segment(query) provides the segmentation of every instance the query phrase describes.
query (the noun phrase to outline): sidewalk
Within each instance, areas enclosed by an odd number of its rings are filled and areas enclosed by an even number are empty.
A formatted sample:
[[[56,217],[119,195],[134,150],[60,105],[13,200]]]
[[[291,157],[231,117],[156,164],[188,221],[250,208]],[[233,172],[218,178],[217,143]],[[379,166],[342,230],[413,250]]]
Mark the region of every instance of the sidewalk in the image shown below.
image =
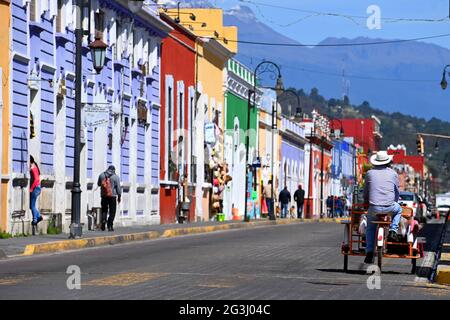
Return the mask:
[[[227,230],[262,226],[279,225],[295,223],[321,222],[326,223],[337,222],[341,219],[323,219],[319,220],[305,219],[278,219],[275,221],[270,221],[265,219],[251,221],[246,223],[242,221],[229,221],[221,222],[213,221],[184,224],[150,225],[146,226],[124,227],[117,227],[114,232],[102,231],[84,231],[82,239],[68,240],[68,234],[30,236],[26,237],[20,237],[0,240],[0,259],[20,255],[28,255],[58,252],[72,250],[137,241],[149,240],[164,237],[171,237],[190,234],[195,234]]]
[[[446,233],[444,236],[443,244],[442,246],[440,259],[438,263],[436,274],[436,283],[450,285],[450,222],[446,216],[447,221],[446,226]]]

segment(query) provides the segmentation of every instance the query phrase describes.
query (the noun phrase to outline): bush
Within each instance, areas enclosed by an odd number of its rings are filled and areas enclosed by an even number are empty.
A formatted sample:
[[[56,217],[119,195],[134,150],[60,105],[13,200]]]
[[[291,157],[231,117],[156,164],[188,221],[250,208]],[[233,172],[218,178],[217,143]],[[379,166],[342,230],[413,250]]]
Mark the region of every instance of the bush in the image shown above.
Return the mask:
[[[6,239],[14,237],[9,233],[5,232],[1,230],[0,231],[0,239]]]

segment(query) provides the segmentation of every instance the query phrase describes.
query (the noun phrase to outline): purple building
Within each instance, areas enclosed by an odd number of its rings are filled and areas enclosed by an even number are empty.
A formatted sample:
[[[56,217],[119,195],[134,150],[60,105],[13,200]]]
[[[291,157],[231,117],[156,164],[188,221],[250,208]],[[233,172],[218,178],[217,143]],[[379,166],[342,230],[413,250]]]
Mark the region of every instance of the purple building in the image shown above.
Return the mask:
[[[305,185],[305,155],[304,148],[307,141],[305,137],[304,127],[300,124],[284,117],[282,118],[281,133],[281,160],[279,192],[286,186],[292,197],[292,201],[291,205],[296,205],[293,200],[293,196],[300,183],[304,189]]]
[[[136,15],[132,14],[125,0],[92,0],[90,36],[84,38],[83,49],[83,118],[81,164],[82,202],[82,222],[88,221],[85,212],[100,205],[100,191],[97,186],[97,176],[113,163],[123,182],[123,199],[116,220],[119,225],[159,223],[159,165],[160,59],[161,41],[172,29],[158,18],[155,6],[146,6]],[[74,160],[75,70],[74,4],[72,0],[11,0],[12,22],[11,107],[11,162],[9,170],[8,212],[10,219],[8,226],[10,232],[21,232],[21,226],[13,217],[13,213],[26,212],[25,221],[31,221],[27,188],[28,160],[30,153],[37,160],[42,172],[42,193],[37,204],[47,221],[53,213],[61,216],[65,231],[70,223],[71,190]],[[108,45],[105,66],[98,76],[93,69],[88,43],[93,40],[96,34]],[[94,127],[89,124],[94,115],[101,118],[101,124]],[[89,24],[86,18],[85,30]]]

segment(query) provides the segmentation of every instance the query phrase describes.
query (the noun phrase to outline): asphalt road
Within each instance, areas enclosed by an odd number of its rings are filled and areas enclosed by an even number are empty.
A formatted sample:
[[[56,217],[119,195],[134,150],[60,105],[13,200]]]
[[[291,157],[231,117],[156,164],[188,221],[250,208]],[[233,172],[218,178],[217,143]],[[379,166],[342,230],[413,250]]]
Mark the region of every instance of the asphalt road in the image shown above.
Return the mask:
[[[343,258],[339,251],[343,235],[343,226],[333,223],[308,223],[237,230],[148,241],[65,253],[17,258],[0,261],[0,299],[178,299],[182,300],[197,299],[251,299],[274,300],[301,299],[450,299],[450,287],[443,287],[422,283],[417,275],[410,274],[410,260],[386,260],[380,281],[381,289],[368,290],[366,267],[360,257],[350,257],[350,273],[342,273]],[[78,266],[81,271],[81,289],[69,290],[67,284],[69,276],[66,272],[70,265]],[[424,231],[430,230],[427,240],[430,249],[441,225],[429,224]],[[418,268],[418,275],[427,273],[426,269]],[[69,284],[77,284],[70,277]],[[423,259],[418,261],[419,267]]]

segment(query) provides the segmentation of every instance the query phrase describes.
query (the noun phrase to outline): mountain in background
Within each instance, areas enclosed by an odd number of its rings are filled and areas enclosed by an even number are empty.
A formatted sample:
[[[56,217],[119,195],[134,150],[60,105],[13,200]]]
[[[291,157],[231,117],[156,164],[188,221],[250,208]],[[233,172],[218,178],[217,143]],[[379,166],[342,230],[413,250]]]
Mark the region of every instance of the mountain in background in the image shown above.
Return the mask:
[[[354,102],[358,104],[367,101],[385,111],[399,112],[429,119],[433,116],[450,122],[450,102],[448,92],[443,91],[440,86],[443,67],[450,62],[450,50],[436,45],[422,42],[406,42],[393,44],[344,47],[298,47],[264,46],[240,43],[237,58],[252,69],[264,59],[273,61],[281,66],[285,85],[304,89],[309,92],[313,87],[318,88],[325,97],[342,97],[345,93]],[[238,26],[239,40],[276,43],[299,43],[283,35],[258,20],[251,9],[245,6],[238,6],[224,13],[224,24]],[[337,38],[327,38],[320,44],[341,44],[385,41],[387,39],[375,39],[360,37],[355,39]],[[393,81],[389,79],[422,80],[428,81]],[[379,78],[384,80],[365,79],[367,78]]]

